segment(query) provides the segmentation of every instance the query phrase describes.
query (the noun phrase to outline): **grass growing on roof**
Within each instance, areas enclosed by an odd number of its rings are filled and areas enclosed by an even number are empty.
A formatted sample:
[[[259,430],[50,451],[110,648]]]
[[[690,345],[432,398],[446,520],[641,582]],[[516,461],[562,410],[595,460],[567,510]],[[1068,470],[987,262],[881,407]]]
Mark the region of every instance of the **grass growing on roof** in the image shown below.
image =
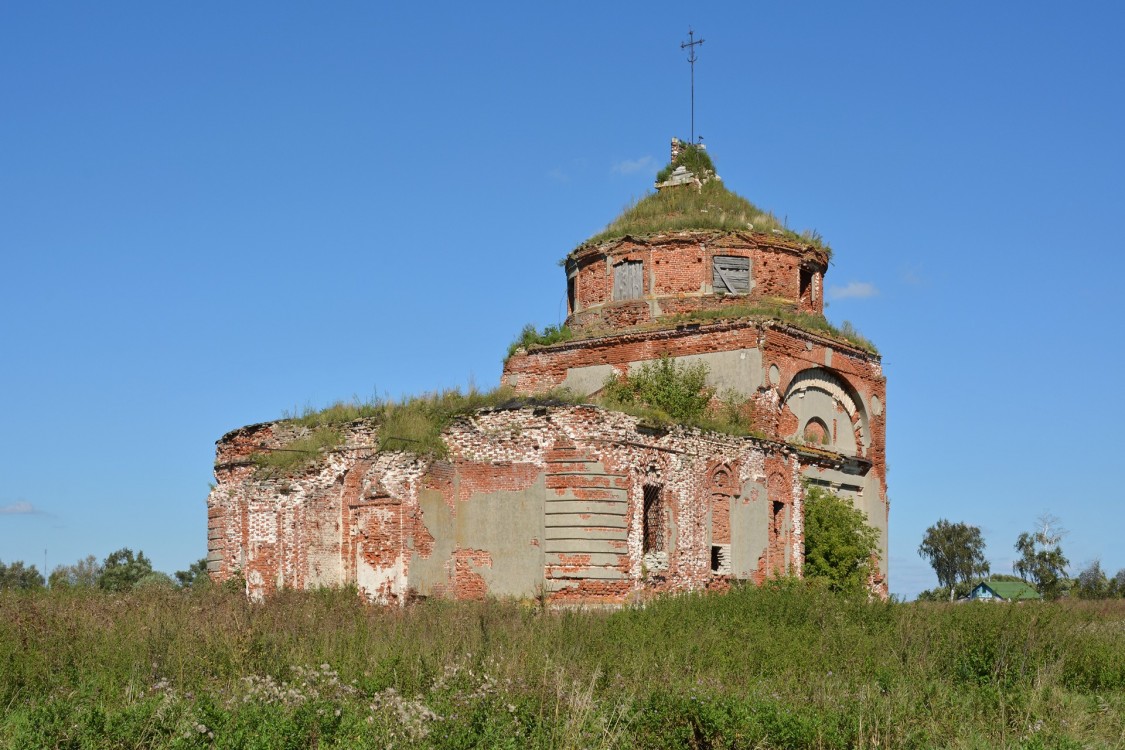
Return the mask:
[[[484,409],[510,405],[528,405],[542,403],[578,403],[582,400],[564,388],[533,396],[518,395],[509,387],[500,387],[490,391],[452,389],[395,400],[376,398],[365,401],[337,402],[323,409],[306,408],[300,415],[286,415],[282,421],[295,431],[294,438],[280,447],[254,454],[253,459],[259,468],[259,477],[291,475],[312,465],[321,457],[344,445],[344,426],[361,419],[378,427],[378,451],[403,451],[427,456],[446,457],[448,449],[441,437],[443,430],[456,418]]]
[[[253,454],[252,459],[258,468],[259,476],[265,477],[293,475],[314,462],[323,454],[341,446],[345,440],[341,430],[327,426],[320,426],[293,440],[281,448]]]
[[[672,187],[650,193],[627,206],[621,215],[584,244],[594,244],[628,235],[638,235],[681,230],[704,230],[749,231],[780,234],[786,238],[816,246],[831,255],[831,249],[816,230],[796,232],[770,212],[762,210],[748,200],[727,189],[720,179],[708,179],[699,190],[690,185]],[[663,182],[676,166],[684,165],[700,178],[715,169],[707,152],[690,145],[679,156],[658,174],[657,180]]]
[[[702,179],[715,174],[715,167],[709,154],[702,146],[695,144],[684,144],[676,158],[657,173],[656,182],[662,183],[668,180],[675,169],[682,166],[698,178]]]
[[[807,331],[823,333],[844,340],[857,347],[872,354],[878,354],[878,350],[872,342],[857,331],[850,321],[844,321],[839,327],[835,326],[822,316],[795,311],[789,303],[777,303],[763,302],[755,305],[728,306],[714,309],[691,311],[671,318],[670,323],[680,323],[692,321],[708,321],[739,318],[760,318],[777,320]]]
[[[564,388],[535,395],[518,395],[508,386],[488,391],[452,389],[394,400],[374,398],[367,401],[338,402],[322,409],[306,408],[300,415],[287,415],[279,429],[292,431],[292,438],[275,448],[253,454],[259,477],[265,479],[296,475],[344,445],[347,425],[360,420],[376,427],[377,451],[401,451],[442,459],[449,454],[442,435],[453,420],[486,408],[591,403],[635,416],[655,427],[681,425],[738,436],[763,436],[751,427],[746,401],[731,394],[715,399],[715,390],[706,386],[707,365],[689,365],[665,358],[642,365],[636,372],[619,379],[611,376],[598,398],[584,398]]]

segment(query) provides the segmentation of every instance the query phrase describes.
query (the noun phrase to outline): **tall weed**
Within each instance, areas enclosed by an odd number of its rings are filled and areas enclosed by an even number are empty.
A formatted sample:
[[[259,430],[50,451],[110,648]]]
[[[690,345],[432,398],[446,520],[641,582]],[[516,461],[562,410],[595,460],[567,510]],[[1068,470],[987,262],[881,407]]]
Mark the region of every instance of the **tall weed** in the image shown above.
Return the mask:
[[[0,596],[0,748],[49,747],[710,747],[817,748],[886,747],[1121,747],[1125,740],[1125,603],[1035,603],[1019,605],[902,604],[842,596],[792,580],[761,587],[737,587],[727,594],[678,594],[616,612],[545,612],[518,602],[425,602],[401,610],[368,607],[351,591],[284,592],[257,604],[217,587],[204,592],[150,590],[129,594],[74,590]]]

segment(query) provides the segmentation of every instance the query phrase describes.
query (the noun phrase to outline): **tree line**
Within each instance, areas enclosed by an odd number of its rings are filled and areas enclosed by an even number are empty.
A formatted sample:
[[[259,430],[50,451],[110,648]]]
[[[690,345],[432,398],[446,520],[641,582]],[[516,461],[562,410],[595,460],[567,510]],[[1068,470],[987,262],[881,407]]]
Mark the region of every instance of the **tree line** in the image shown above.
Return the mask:
[[[130,548],[120,548],[100,561],[91,554],[72,565],[58,565],[47,578],[33,565],[28,566],[22,561],[15,561],[9,564],[0,561],[0,589],[35,590],[49,586],[53,589],[84,588],[121,592],[145,587],[194,588],[209,585],[206,558],[193,562],[186,570],[176,571],[173,576],[153,569],[151,562],[141,550],[135,554]]]
[[[1102,569],[1100,561],[1096,559],[1072,578],[1068,573],[1070,562],[1063,551],[1061,543],[1067,533],[1053,515],[1039,516],[1033,529],[1019,534],[1014,547],[1019,556],[1013,564],[1014,575],[991,573],[990,565],[984,555],[985,543],[980,528],[963,522],[954,523],[942,518],[927,530],[918,549],[918,554],[930,563],[938,579],[939,587],[920,593],[919,600],[937,601],[965,596],[979,583],[987,579],[998,581],[1022,581],[1032,586],[1044,599],[1056,599],[1068,596],[1085,599],[1125,598],[1125,568],[1110,577]]]

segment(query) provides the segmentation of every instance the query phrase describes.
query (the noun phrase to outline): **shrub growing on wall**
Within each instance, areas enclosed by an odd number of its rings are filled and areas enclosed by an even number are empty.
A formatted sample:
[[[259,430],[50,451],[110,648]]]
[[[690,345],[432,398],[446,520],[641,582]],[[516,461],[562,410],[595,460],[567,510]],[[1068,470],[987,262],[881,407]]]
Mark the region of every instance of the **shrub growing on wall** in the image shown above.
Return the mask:
[[[648,407],[678,423],[693,423],[703,419],[715,390],[706,385],[708,366],[701,362],[690,364],[677,361],[666,355],[660,359],[643,363],[638,369],[624,376],[611,375],[606,381],[603,390],[603,396],[611,405]]]

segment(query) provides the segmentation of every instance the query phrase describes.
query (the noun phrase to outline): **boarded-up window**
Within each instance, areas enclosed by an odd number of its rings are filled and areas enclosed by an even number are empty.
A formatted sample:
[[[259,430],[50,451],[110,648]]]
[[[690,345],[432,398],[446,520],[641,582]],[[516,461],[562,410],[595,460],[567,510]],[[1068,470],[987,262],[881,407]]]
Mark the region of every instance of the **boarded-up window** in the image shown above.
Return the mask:
[[[716,293],[741,294],[748,294],[750,290],[749,258],[745,257],[725,256],[714,256],[713,261],[713,288]]]
[[[613,300],[619,300],[640,299],[643,295],[643,263],[639,261],[625,261],[614,266],[614,289]]]

